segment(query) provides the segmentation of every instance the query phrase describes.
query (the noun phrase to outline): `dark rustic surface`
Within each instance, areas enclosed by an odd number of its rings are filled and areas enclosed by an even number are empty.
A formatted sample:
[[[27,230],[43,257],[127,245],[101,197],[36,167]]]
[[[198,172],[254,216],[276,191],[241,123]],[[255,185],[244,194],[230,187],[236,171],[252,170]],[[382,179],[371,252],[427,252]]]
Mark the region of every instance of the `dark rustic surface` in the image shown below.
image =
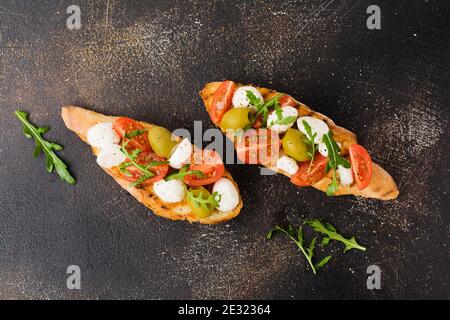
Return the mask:
[[[1,1],[0,6],[0,178],[0,298],[308,298],[449,298],[449,147],[446,139],[449,133],[450,12],[448,1],[376,1],[382,11],[382,30],[369,31],[366,27],[368,1],[188,1],[76,1],[82,11],[82,30],[70,30],[65,27],[66,9],[74,1]],[[193,225],[156,218],[101,171],[89,149],[74,134],[65,129],[58,112],[63,104],[76,104],[109,114],[120,114],[164,125],[171,129],[183,127],[193,130],[193,120],[202,120],[205,129],[212,126],[197,94],[206,82],[228,78],[275,88],[294,96],[358,134],[360,140],[398,182],[401,196],[390,203],[351,197],[331,198],[312,189],[297,189],[282,176],[260,177],[258,167],[228,166],[242,190],[245,206],[239,218],[218,226]],[[331,247],[337,258],[315,277],[294,245],[281,236],[267,243],[263,235],[275,224],[298,224],[306,217],[324,217],[348,235],[355,235],[369,250],[339,254],[340,246]],[[43,158],[32,159],[32,142],[25,139],[12,113],[19,107],[30,112],[33,122],[53,127],[48,136],[67,147],[61,153],[79,182],[72,187],[45,172]],[[66,267],[72,263],[82,267],[82,290],[66,290]],[[382,290],[366,290],[366,267],[374,263],[382,268]]]

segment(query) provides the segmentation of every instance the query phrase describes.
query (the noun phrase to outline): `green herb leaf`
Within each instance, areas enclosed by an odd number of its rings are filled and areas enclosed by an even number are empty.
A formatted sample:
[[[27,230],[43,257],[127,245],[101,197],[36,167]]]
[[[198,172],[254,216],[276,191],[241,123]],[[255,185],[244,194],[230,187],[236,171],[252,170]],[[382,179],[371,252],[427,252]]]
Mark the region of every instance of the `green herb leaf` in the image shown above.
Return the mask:
[[[309,149],[308,153],[310,156],[310,162],[309,169],[311,169],[314,159],[316,151],[316,147],[315,140],[317,133],[312,134],[312,129],[310,125],[304,120],[303,119],[302,123],[304,127],[307,134],[305,143],[306,142],[307,144]]]
[[[350,168],[350,163],[344,158],[339,155],[340,149],[336,142],[335,142],[333,138],[330,130],[328,133],[323,136],[323,141],[327,147],[329,160],[327,164],[326,172],[333,169],[332,176],[332,181],[327,188],[327,196],[331,196],[337,192],[339,187],[337,180],[336,173],[338,165],[342,165],[346,168]]]
[[[251,105],[257,108],[258,110],[262,105],[262,103],[260,99],[256,97],[252,91],[247,90],[246,93],[246,95]]]
[[[149,130],[140,129],[136,129],[138,130],[133,130],[125,134],[125,137],[129,139],[131,139],[142,134],[146,133]]]
[[[191,166],[188,164],[186,165],[185,165],[177,172],[175,172],[171,174],[165,178],[166,181],[175,180],[173,179],[181,180],[187,175],[194,175],[200,178],[202,178],[205,176],[203,172],[199,170],[189,170],[187,169]]]
[[[354,236],[348,239],[339,234],[334,227],[329,223],[323,223],[318,219],[307,219],[304,223],[310,226],[315,231],[319,233],[323,234],[328,238],[342,243],[345,245],[344,252],[345,252],[351,249],[356,249],[364,251],[366,250],[366,248],[358,244]]]
[[[211,194],[205,200],[203,193],[203,189],[197,196],[190,190],[186,189],[187,195],[188,198],[193,202],[196,207],[202,207],[205,209],[209,210],[208,206],[212,206],[213,208],[217,208],[219,207],[219,203],[221,199],[221,195],[216,192],[215,192]]]
[[[270,123],[270,125],[288,125],[294,122],[297,118],[294,116],[288,116],[288,117],[276,120]]]
[[[323,268],[326,263],[328,263],[328,262],[332,257],[332,255],[327,255],[329,256],[324,257],[320,262],[315,265],[315,267],[317,270]]]
[[[275,232],[281,232],[285,234],[293,241],[294,241],[307,260],[314,274],[316,274],[316,268],[312,260],[313,257],[316,238],[314,238],[309,247],[304,247],[304,240],[303,236],[302,227],[301,227],[296,231],[290,224],[286,230],[282,228],[277,225],[267,234],[266,239],[270,240]],[[297,239],[295,236],[296,233]]]
[[[42,127],[36,127],[28,121],[28,114],[25,112],[20,110],[16,110],[15,113],[16,118],[22,123],[23,127],[23,132],[27,138],[33,138],[35,141],[35,148],[33,154],[34,157],[36,157],[43,151],[46,157],[46,167],[48,172],[52,172],[56,168],[56,172],[61,179],[72,185],[76,184],[76,181],[71,175],[67,168],[66,164],[58,157],[54,151],[59,151],[63,149],[61,145],[45,140],[42,135],[50,130],[50,128],[46,126]]]

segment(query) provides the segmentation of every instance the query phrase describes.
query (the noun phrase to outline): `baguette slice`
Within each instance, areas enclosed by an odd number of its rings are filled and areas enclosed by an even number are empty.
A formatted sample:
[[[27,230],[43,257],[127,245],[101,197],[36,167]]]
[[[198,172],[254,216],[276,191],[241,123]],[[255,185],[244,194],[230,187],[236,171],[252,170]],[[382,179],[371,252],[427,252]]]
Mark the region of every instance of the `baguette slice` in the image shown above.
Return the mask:
[[[364,190],[359,190],[354,182],[349,186],[344,186],[339,183],[339,188],[335,195],[352,195],[370,198],[374,198],[384,200],[389,200],[397,198],[399,192],[396,184],[391,176],[382,168],[373,162],[372,173],[372,178],[370,183]],[[326,122],[333,134],[334,139],[342,144],[342,155],[348,154],[348,149],[350,145],[357,143],[357,136],[347,129],[337,126],[331,119],[320,113],[314,111],[299,101],[295,100],[298,105],[298,110],[299,116],[311,116],[322,120]],[[200,95],[208,112],[210,110],[214,94],[221,82],[212,82],[207,84],[200,93]],[[331,172],[318,182],[311,186],[325,192],[332,179]],[[280,93],[270,89],[256,87],[260,92],[266,101],[274,97]],[[283,172],[278,170],[275,166],[266,164],[266,167],[274,171],[287,175]],[[284,154],[280,151],[280,157]],[[237,84],[238,87],[243,85]]]
[[[226,212],[215,211],[211,216],[200,219],[193,214],[186,200],[178,203],[166,203],[156,196],[151,186],[143,188],[132,187],[128,181],[111,169],[102,168],[119,184],[140,202],[153,211],[156,215],[173,220],[186,220],[190,222],[198,222],[202,224],[214,224],[230,220],[239,214],[243,204],[240,196],[240,201],[238,205],[234,210]],[[66,106],[62,108],[61,114],[67,128],[76,133],[84,142],[88,143],[86,138],[89,128],[99,123],[106,122],[113,122],[117,117],[103,115],[83,108],[72,106]],[[232,181],[236,188],[239,190],[235,182],[228,171],[225,170],[224,177]],[[143,122],[139,122],[146,128],[150,129],[154,125]],[[97,148],[92,148],[94,154],[97,155],[99,151]]]

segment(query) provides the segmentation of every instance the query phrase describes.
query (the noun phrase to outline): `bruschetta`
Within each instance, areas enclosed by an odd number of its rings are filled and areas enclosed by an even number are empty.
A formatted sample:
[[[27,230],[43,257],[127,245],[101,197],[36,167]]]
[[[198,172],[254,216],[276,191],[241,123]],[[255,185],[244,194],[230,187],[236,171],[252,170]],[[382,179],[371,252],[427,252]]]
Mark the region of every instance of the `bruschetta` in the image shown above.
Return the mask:
[[[242,207],[242,201],[237,184],[226,170],[220,156],[213,150],[202,150],[192,145],[188,139],[175,136],[168,130],[162,127],[124,117],[108,116],[75,106],[64,106],[62,110],[62,117],[67,128],[76,133],[82,140],[90,145],[100,167],[135,198],[159,216],[174,220],[184,220],[206,224],[213,224],[230,220],[238,215]]]
[[[200,93],[201,97],[213,123],[221,129],[234,142],[238,158],[245,163],[256,163],[261,164],[274,171],[288,176],[293,184],[300,186],[310,186],[325,192],[329,195],[350,195],[387,200],[394,199],[400,194],[392,177],[382,168],[371,160],[370,155],[364,147],[358,144],[356,135],[348,130],[337,125],[323,114],[316,112],[287,94],[279,93],[274,90],[236,83],[232,81],[209,82]]]

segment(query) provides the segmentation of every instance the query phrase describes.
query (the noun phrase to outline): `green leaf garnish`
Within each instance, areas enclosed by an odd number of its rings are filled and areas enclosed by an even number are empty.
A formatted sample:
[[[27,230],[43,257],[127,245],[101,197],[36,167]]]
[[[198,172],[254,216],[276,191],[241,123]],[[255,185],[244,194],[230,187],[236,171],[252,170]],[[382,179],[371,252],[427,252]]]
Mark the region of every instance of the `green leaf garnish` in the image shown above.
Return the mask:
[[[126,148],[127,144],[128,146],[129,141],[125,142],[122,142],[121,151],[126,157],[128,161],[124,162],[119,165],[119,169],[124,175],[128,176],[132,176],[131,172],[129,172],[128,167],[132,166],[138,169],[141,173],[141,177],[137,180],[131,183],[130,182],[130,186],[134,187],[138,185],[155,176],[155,173],[149,170],[153,167],[161,165],[168,164],[168,161],[152,161],[147,164],[139,164],[137,161],[138,156],[142,153],[142,150],[138,148],[130,152]]]
[[[262,117],[262,128],[268,127],[267,126],[267,121],[268,115],[270,110],[278,107],[279,105],[279,99],[284,95],[280,94],[276,96],[264,103],[261,102],[251,91],[247,90],[246,95],[249,100],[250,104],[256,108],[256,113],[253,118],[251,122],[251,128],[258,117],[260,114]]]
[[[55,169],[59,177],[64,181],[72,185],[76,184],[76,181],[71,175],[67,168],[66,164],[58,157],[54,151],[59,151],[63,149],[61,145],[54,143],[44,139],[42,135],[50,130],[50,128],[46,126],[44,127],[37,127],[31,124],[28,120],[28,114],[25,112],[20,110],[16,110],[15,115],[19,121],[21,121],[23,128],[23,132],[26,137],[31,138],[35,140],[35,148],[33,153],[33,157],[36,157],[43,151],[46,157],[46,167],[48,172],[51,173]]]
[[[308,170],[310,170],[312,166],[314,159],[316,151],[315,139],[317,135],[317,133],[312,134],[312,129],[310,125],[304,120],[302,120],[302,123],[305,129],[306,133],[307,133],[305,142],[307,143],[309,149],[308,154],[311,158],[309,168]]]
[[[207,210],[210,210],[209,206],[213,207],[214,209],[219,207],[219,203],[221,199],[221,195],[216,192],[215,192],[211,194],[205,199],[203,195],[204,194],[203,190],[200,190],[200,192],[197,196],[190,190],[189,190],[185,187],[186,189],[187,197],[193,202],[196,207],[201,207]]]
[[[339,155],[340,149],[339,147],[333,138],[330,130],[328,133],[323,136],[323,141],[327,147],[329,162],[328,160],[326,171],[333,170],[332,175],[332,181],[327,188],[327,196],[331,196],[336,193],[339,187],[337,180],[336,173],[338,165],[341,165],[346,168],[350,168],[350,163],[344,158]]]
[[[276,224],[275,228],[268,232],[266,236],[267,239],[270,240],[275,232],[281,232],[285,234],[293,241],[294,241],[307,260],[314,274],[318,271],[316,270],[316,266],[313,262],[313,258],[315,246],[316,238],[313,239],[308,247],[305,246],[305,242],[303,234],[303,230],[301,225],[296,232],[290,224],[287,229],[284,229],[277,225]]]
[[[178,172],[175,172],[165,178],[166,181],[175,180],[173,179],[181,180],[187,175],[195,175],[200,178],[202,178],[205,176],[203,172],[199,170],[188,170],[190,166],[189,164],[185,164]]]
[[[329,223],[323,223],[318,219],[307,219],[304,223],[310,226],[313,230],[326,236],[326,238],[340,242],[345,245],[344,252],[345,252],[351,249],[356,249],[364,251],[366,250],[366,248],[358,244],[354,236],[349,239],[344,237],[336,231],[336,228]]]
[[[129,139],[131,139],[142,134],[146,133],[149,130],[140,129],[136,129],[138,130],[133,130],[125,134],[125,137]]]

